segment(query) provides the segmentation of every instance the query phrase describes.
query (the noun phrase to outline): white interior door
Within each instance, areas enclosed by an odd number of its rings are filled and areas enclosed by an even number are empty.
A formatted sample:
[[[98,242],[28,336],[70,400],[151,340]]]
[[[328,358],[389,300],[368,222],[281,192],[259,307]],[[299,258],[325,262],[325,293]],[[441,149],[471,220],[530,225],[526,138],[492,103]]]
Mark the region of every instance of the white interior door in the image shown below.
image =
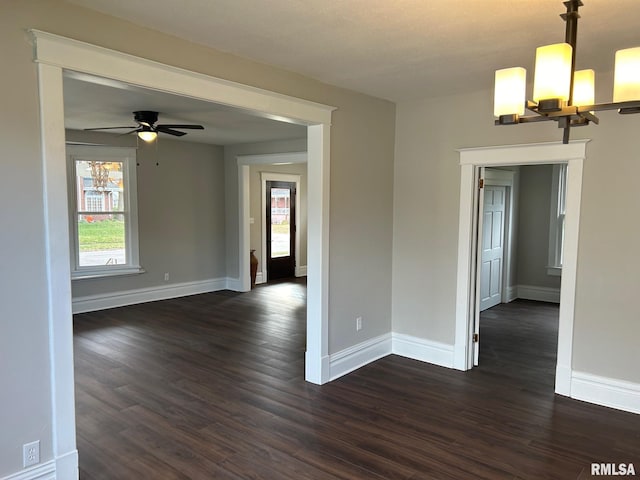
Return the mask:
[[[502,278],[504,251],[505,202],[506,190],[505,186],[484,186],[484,197],[481,245],[480,286],[480,312],[501,303],[502,295]]]

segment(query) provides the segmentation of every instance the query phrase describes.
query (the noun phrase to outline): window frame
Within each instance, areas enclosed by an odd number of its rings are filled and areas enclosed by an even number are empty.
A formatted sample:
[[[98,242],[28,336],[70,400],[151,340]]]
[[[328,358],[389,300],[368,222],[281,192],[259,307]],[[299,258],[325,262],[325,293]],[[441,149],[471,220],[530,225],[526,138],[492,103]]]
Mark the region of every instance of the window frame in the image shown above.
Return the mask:
[[[69,225],[70,239],[71,280],[75,280],[137,274],[145,272],[139,261],[138,212],[137,207],[137,181],[136,172],[137,166],[136,149],[129,147],[118,147],[98,145],[90,145],[67,144],[67,170]],[[125,256],[126,262],[122,264],[94,266],[79,266],[78,218],[79,214],[76,183],[76,161],[90,161],[123,162],[123,192],[124,200],[122,212],[117,212],[125,217]]]
[[[547,274],[553,276],[561,276],[562,272],[564,233],[567,191],[567,163],[553,164],[550,207],[549,242]]]

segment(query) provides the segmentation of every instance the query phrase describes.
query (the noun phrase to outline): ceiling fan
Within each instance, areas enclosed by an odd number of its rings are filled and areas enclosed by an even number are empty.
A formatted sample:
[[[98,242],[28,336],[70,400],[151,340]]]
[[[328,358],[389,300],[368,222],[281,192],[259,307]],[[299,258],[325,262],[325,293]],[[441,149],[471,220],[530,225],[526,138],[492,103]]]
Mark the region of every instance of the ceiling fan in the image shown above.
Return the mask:
[[[155,140],[158,133],[163,133],[179,137],[186,135],[186,133],[175,129],[195,129],[202,130],[205,128],[201,125],[187,124],[163,124],[155,125],[158,120],[158,112],[152,111],[133,111],[134,119],[138,124],[138,126],[101,127],[95,128],[86,128],[85,131],[120,129],[131,129],[126,134],[137,132],[138,137],[145,141],[149,142]]]

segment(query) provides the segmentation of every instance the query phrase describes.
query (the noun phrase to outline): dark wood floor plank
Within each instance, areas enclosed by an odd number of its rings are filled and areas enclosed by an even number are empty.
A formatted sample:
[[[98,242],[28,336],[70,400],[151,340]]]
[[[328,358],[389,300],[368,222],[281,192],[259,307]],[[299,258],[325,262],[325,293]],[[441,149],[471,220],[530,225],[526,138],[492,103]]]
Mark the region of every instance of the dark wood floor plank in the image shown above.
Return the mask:
[[[481,314],[480,367],[465,373],[391,355],[322,387],[304,382],[305,320],[306,287],[301,280],[259,287],[248,293],[218,292],[74,316],[78,445],[81,480],[130,479],[325,479],[329,480],[432,479],[591,479],[590,462],[634,462],[640,469],[640,416],[596,406],[554,395],[554,384],[558,310],[556,305],[523,301],[495,307]]]

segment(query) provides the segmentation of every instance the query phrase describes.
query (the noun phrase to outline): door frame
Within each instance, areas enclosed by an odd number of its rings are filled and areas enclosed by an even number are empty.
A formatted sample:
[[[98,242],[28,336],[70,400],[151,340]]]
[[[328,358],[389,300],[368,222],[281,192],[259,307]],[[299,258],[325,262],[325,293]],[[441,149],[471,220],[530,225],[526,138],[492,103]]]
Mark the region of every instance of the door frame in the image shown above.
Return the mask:
[[[70,266],[63,93],[63,68],[180,95],[240,108],[258,115],[307,126],[307,138],[309,183],[308,188],[309,244],[307,314],[307,341],[305,359],[305,379],[319,385],[329,381],[328,331],[329,203],[330,127],[333,107],[217,78],[37,30],[29,30],[34,47],[34,60],[37,64],[40,117],[40,132],[43,176],[42,180],[48,300],[47,311],[49,328],[52,395],[53,452],[57,478],[77,478],[78,459],[76,447],[72,305]]]
[[[261,238],[262,278],[263,283],[268,281],[267,256],[267,247],[266,236],[267,228],[265,210],[266,212],[266,203],[267,181],[281,181],[294,183],[296,191],[295,198],[295,223],[296,227],[295,231],[294,246],[295,268],[294,273],[296,277],[300,276],[299,271],[300,265],[299,261],[300,241],[300,201],[301,197],[300,192],[300,175],[279,173],[261,172],[261,203],[260,207],[261,223]]]
[[[460,179],[459,231],[457,274],[454,358],[454,368],[465,371],[473,367],[473,349],[472,340],[476,290],[475,279],[475,260],[477,253],[476,241],[478,217],[476,191],[478,187],[479,167],[567,163],[567,196],[565,222],[564,262],[562,275],[558,338],[558,350],[555,383],[555,392],[562,395],[571,396],[573,330],[574,326],[580,213],[583,165],[586,158],[586,146],[589,140],[577,140],[565,145],[557,142],[520,145],[467,148],[459,150],[461,171]]]
[[[240,267],[239,276],[240,291],[249,291],[251,288],[249,264],[246,252],[250,252],[250,165],[286,164],[307,163],[307,179],[309,175],[309,168],[307,152],[286,152],[288,153],[256,154],[238,155],[236,159],[238,170],[239,187],[238,192],[238,200],[240,216],[239,255],[239,263]],[[309,205],[307,196],[307,221],[309,218]],[[309,226],[308,224],[307,232],[308,242],[309,240]],[[307,181],[307,191],[309,188],[309,178]]]

